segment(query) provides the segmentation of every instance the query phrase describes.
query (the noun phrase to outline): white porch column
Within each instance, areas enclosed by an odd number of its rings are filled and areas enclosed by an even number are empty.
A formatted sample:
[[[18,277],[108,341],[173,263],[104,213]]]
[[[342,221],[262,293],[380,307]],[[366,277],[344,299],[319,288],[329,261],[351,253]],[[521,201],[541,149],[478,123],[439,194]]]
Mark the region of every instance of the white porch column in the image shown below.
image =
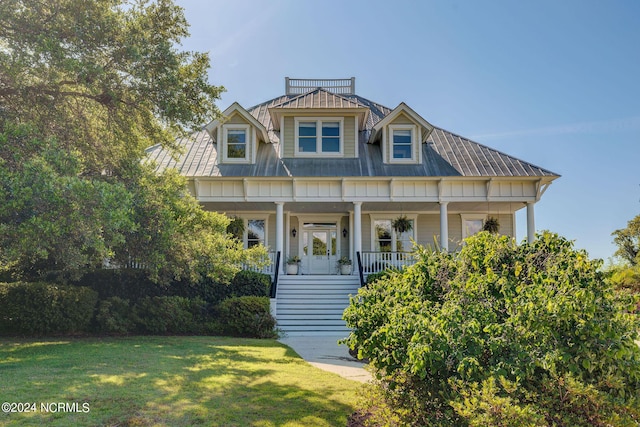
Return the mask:
[[[283,250],[284,248],[284,225],[283,202],[276,202],[276,233],[275,250],[281,253],[281,259],[280,266],[281,272],[284,271],[283,267],[285,254]]]
[[[361,210],[362,202],[354,202],[354,216],[353,233],[354,253],[361,252],[362,250],[362,214]]]
[[[440,240],[441,250],[448,251],[448,202],[440,202]]]
[[[527,240],[530,244],[535,240],[535,227],[534,202],[528,202],[526,211],[527,215]]]

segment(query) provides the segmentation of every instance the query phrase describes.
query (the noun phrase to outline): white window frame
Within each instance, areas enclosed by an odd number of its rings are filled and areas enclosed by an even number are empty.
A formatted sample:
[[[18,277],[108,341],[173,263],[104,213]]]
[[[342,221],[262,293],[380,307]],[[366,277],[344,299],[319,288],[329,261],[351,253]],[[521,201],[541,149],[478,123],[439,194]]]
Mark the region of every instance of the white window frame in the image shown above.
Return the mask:
[[[461,231],[463,240],[472,235],[467,235],[467,230],[465,225],[466,221],[476,221],[480,220],[482,222],[481,231],[487,216],[486,214],[461,214]]]
[[[250,163],[250,154],[253,149],[253,133],[250,125],[246,124],[223,124],[222,140],[223,138],[222,147],[222,158],[224,163]],[[246,145],[244,158],[234,158],[228,156],[228,134],[230,130],[243,130],[245,133],[245,145]]]
[[[245,229],[243,237],[243,244],[245,249],[248,249],[248,235],[249,229],[248,224],[250,220],[255,220],[264,221],[264,239],[263,246],[268,247],[268,216],[246,216],[244,220]]]
[[[296,157],[344,157],[344,117],[295,117],[294,123],[295,145],[295,150],[294,152]],[[322,122],[339,122],[339,152],[322,152]],[[316,152],[304,152],[299,150],[299,122],[316,122]]]
[[[411,231],[412,234],[411,239],[417,242],[417,232],[418,224],[417,220],[418,214],[408,214],[390,213],[388,214],[370,214],[370,220],[371,228],[370,233],[371,251],[376,251],[377,237],[375,227],[375,221],[386,220],[393,222],[394,219],[401,215],[406,215],[406,218],[413,221],[413,227]],[[392,252],[397,252],[398,233],[391,226],[391,248]],[[403,252],[411,252],[411,248],[408,248],[408,250]]]
[[[419,133],[416,125],[408,124],[390,124],[388,127],[388,136],[387,145],[388,161],[389,163],[410,164],[418,163],[420,160],[419,140]],[[409,130],[411,131],[411,158],[394,158],[393,154],[394,144],[394,133],[396,130],[400,130],[404,131]]]

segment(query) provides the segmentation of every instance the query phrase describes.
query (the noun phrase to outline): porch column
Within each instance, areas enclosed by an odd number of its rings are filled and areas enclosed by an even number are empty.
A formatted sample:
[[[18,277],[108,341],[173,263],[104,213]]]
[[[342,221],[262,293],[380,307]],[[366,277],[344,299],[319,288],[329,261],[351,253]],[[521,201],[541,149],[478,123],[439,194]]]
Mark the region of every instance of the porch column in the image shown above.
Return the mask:
[[[448,251],[448,202],[439,202],[440,206],[440,240],[441,250]]]
[[[535,227],[534,206],[535,202],[527,202],[527,211],[526,209],[527,217],[527,240],[530,244],[535,240]]]
[[[354,202],[354,220],[353,235],[354,253],[362,252],[362,228],[361,217],[362,215],[361,210],[362,202]]]
[[[276,231],[275,250],[281,253],[281,263],[280,267],[281,271],[284,271],[283,267],[285,256],[283,249],[284,249],[284,225],[283,202],[276,202]]]

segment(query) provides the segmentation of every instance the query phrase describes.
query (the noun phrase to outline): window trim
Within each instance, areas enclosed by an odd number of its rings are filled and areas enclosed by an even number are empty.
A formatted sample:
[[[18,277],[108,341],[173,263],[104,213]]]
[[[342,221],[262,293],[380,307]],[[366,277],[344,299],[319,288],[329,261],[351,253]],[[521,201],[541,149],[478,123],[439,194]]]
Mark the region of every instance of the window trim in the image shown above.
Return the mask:
[[[249,228],[248,224],[250,220],[264,221],[264,239],[263,246],[268,248],[268,215],[263,216],[249,216],[244,218],[244,222],[245,228],[243,235],[243,243],[244,249],[249,249],[248,244],[249,240],[248,238]]]
[[[369,214],[370,218],[370,241],[371,251],[377,251],[376,244],[377,246],[377,239],[375,227],[375,221],[387,220],[391,222],[400,215],[406,215],[406,218],[413,221],[413,227],[411,231],[412,235],[410,238],[417,242],[418,226],[418,214],[411,214],[389,213],[387,214]],[[397,232],[391,226],[391,247],[392,252],[397,252],[397,244],[399,236]],[[402,252],[411,252],[411,248],[407,251]]]
[[[387,154],[389,163],[410,164],[419,163],[421,156],[418,144],[419,136],[417,126],[413,124],[390,124],[388,127]],[[402,131],[411,130],[411,158],[395,158],[393,154],[394,144],[394,133],[397,129]]]
[[[344,117],[309,117],[299,116],[294,118],[294,153],[296,157],[344,157]],[[339,152],[326,152],[322,151],[322,124],[325,122],[339,122]],[[316,122],[316,152],[305,152],[299,150],[299,122]]]
[[[222,137],[223,141],[222,146],[222,160],[226,163],[250,163],[251,154],[253,146],[253,134],[251,131],[251,126],[248,124],[225,124],[223,127]],[[244,158],[236,158],[228,156],[228,134],[230,130],[243,130],[245,133],[245,145],[246,145]]]
[[[467,237],[471,237],[473,235],[467,235],[465,224],[466,221],[475,221],[479,220],[482,221],[482,225],[483,227],[487,216],[486,214],[460,214],[461,218],[461,235],[463,240],[467,238]]]

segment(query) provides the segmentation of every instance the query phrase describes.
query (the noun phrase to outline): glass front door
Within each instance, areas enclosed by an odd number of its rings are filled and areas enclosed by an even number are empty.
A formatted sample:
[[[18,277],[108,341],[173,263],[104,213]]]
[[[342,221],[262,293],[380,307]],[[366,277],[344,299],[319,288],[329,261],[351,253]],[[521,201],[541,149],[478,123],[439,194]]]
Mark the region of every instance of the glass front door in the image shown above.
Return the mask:
[[[303,262],[306,266],[307,274],[332,274],[336,273],[337,252],[337,229],[310,229],[304,231],[303,240]]]

